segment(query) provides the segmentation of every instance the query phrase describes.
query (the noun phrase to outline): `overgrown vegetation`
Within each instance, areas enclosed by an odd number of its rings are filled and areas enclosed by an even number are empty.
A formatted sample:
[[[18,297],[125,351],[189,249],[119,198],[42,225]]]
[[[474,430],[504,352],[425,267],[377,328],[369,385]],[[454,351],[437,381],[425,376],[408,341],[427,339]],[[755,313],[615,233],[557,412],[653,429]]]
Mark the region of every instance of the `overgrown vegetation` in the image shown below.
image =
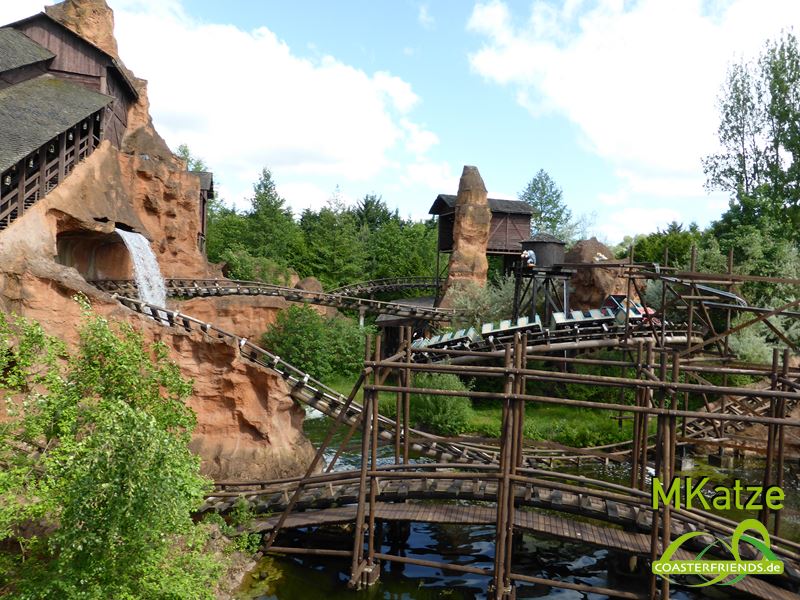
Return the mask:
[[[500,275],[485,286],[481,286],[473,282],[458,282],[451,291],[452,305],[456,312],[456,316],[453,321],[453,326],[457,328],[466,327],[474,327],[480,330],[480,324],[510,318],[513,312],[513,305],[515,281],[513,275],[505,276]]]
[[[262,338],[263,345],[299,369],[323,381],[327,381],[336,376],[353,376],[360,372],[363,364],[365,337],[370,330],[360,327],[351,319],[339,316],[330,318],[321,316],[316,310],[305,305],[295,306],[279,312],[275,323],[271,324]]]
[[[410,399],[410,416],[413,427],[441,435],[450,436],[456,436],[470,431],[473,414],[471,402],[467,396],[447,396],[419,393],[412,393]],[[460,380],[458,376],[450,374],[420,373],[414,379],[414,387],[422,389],[434,389],[461,392],[468,392],[471,388]],[[380,412],[394,418],[396,411],[396,404],[394,398],[381,399],[380,406]]]
[[[192,523],[191,514],[199,505],[210,483],[199,474],[199,460],[187,447],[196,420],[193,412],[185,403],[193,384],[181,377],[177,366],[168,360],[165,346],[157,343],[150,348],[133,328],[125,323],[114,328],[104,319],[93,314],[85,303],[78,350],[70,355],[62,342],[47,336],[39,324],[0,314],[0,385],[3,407],[9,416],[0,427],[0,568],[0,595],[23,599],[48,598],[123,599],[213,598],[213,588],[223,566],[204,551],[208,528]]]

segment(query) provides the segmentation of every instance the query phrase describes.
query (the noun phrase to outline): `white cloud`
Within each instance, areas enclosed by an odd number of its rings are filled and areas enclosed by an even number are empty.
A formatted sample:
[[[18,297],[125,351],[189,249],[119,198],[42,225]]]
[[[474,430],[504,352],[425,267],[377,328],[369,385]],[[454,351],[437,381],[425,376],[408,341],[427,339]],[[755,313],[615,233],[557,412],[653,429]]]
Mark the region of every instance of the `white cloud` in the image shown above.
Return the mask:
[[[725,2],[642,0],[633,3],[611,0],[592,2],[569,0],[561,8],[536,0],[525,20],[514,14],[504,2],[496,0],[476,3],[467,28],[483,38],[483,46],[469,56],[472,69],[490,82],[507,87],[518,103],[534,115],[561,114],[579,127],[582,145],[609,162],[619,178],[622,193],[641,201],[645,198],[697,199],[703,197],[701,158],[716,148],[717,109],[716,100],[729,63],[738,57],[756,55],[767,38],[773,38],[789,27],[800,27],[800,3],[777,0],[732,0]],[[598,199],[608,205],[621,202],[618,191]],[[719,198],[710,197],[707,203],[719,205]]]
[[[619,242],[627,235],[633,236],[638,234],[654,232],[659,228],[663,230],[667,224],[673,221],[682,222],[681,212],[672,208],[654,207],[628,206],[612,211],[605,211],[601,220],[593,227],[599,235],[613,244]]]
[[[122,60],[139,76],[147,79],[151,111],[157,129],[172,147],[184,142],[216,172],[223,198],[240,204],[249,194],[263,166],[270,167],[277,181],[340,182],[367,182],[391,172],[395,163],[425,161],[424,153],[439,140],[434,133],[413,120],[412,111],[421,101],[408,82],[383,70],[371,73],[316,51],[311,59],[301,55],[265,26],[247,32],[231,25],[200,22],[188,13],[181,0],[108,0],[115,12],[116,35]],[[22,18],[42,10],[42,0],[17,0],[0,3],[0,23]],[[301,190],[316,203],[319,197],[307,186]],[[287,198],[294,203],[293,194],[286,192]]]
[[[333,195],[332,191],[326,190],[319,186],[310,182],[292,181],[278,184],[278,193],[290,203],[293,209],[295,216],[299,216],[303,210],[308,209],[317,211],[325,206]]]
[[[425,3],[419,6],[418,13],[418,21],[423,28],[427,29],[431,29],[435,26],[435,21],[434,17],[430,13],[428,7]]]

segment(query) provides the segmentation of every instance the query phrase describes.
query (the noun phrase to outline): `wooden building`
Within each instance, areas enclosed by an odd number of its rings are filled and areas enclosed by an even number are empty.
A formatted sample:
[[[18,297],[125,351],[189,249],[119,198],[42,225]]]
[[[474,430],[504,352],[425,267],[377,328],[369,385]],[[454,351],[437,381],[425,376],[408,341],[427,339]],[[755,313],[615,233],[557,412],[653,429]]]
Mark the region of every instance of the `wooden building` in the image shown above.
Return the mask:
[[[109,96],[114,100],[108,105],[107,114],[103,115],[103,139],[108,139],[119,149],[127,124],[128,109],[139,98],[132,77],[122,64],[115,58],[89,42],[62,24],[45,11],[8,25],[8,27],[18,31],[53,55],[46,65],[47,71],[58,78],[76,83],[83,87]],[[48,7],[48,12],[57,11],[59,6]]]
[[[128,110],[139,98],[132,77],[116,59],[60,23],[52,14],[57,14],[61,7],[56,5],[47,8],[48,13],[40,13],[0,28],[0,231],[6,227],[67,177],[78,162],[87,157],[105,139],[119,149],[126,129]]]
[[[517,200],[504,200],[489,198],[488,202],[492,215],[489,240],[487,248],[487,255],[518,256],[521,251],[520,242],[530,238],[532,209],[527,203]],[[455,220],[455,211],[456,195],[439,194],[430,210],[429,214],[438,216],[438,252],[452,252],[454,243],[453,237]]]
[[[198,233],[198,248],[205,253],[207,218],[207,208],[209,200],[214,199],[214,191],[213,172],[197,171],[195,174],[199,176],[200,182],[199,221],[200,225],[200,230]]]

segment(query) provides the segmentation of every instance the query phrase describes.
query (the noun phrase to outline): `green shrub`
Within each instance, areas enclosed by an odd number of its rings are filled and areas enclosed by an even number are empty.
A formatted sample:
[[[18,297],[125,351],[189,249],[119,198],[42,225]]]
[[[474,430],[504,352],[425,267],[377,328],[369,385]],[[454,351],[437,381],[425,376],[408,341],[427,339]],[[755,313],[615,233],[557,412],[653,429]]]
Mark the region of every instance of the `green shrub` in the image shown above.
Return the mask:
[[[326,381],[337,375],[356,375],[363,366],[364,340],[368,330],[360,327],[354,320],[339,316],[332,318],[324,317],[308,306],[292,306],[278,314],[276,322],[272,324],[261,339],[265,347],[299,369],[322,381]]]
[[[472,415],[472,407],[469,397],[453,396],[444,396],[416,393],[411,395],[410,406],[410,416],[415,427],[443,435],[453,436],[461,434],[469,430],[470,422]],[[414,386],[420,388],[430,388],[465,392],[470,390],[456,375],[446,374],[434,374],[422,373],[414,378]]]
[[[456,328],[473,326],[477,328],[483,323],[510,318],[513,312],[513,305],[515,281],[513,276],[498,277],[483,287],[473,282],[457,283],[450,292],[456,317],[452,323]]]
[[[236,280],[256,281],[285,286],[289,284],[290,278],[290,269],[266,257],[254,256],[241,246],[223,250],[219,258],[226,263],[227,276]]]
[[[183,379],[177,365],[168,360],[164,344],[147,345],[140,334],[127,324],[112,326],[108,321],[92,314],[84,302],[84,318],[79,330],[79,347],[69,356],[62,343],[47,336],[38,324],[0,314],[0,348],[7,348],[0,359],[0,407],[14,408],[12,418],[0,425],[0,579],[0,590],[16,598],[213,598],[213,586],[223,566],[206,552],[207,528],[192,522],[191,515],[199,506],[210,483],[199,474],[200,461],[188,448],[196,417],[185,402],[192,390],[191,382]],[[19,452],[20,447],[40,447],[38,453]],[[32,522],[40,536],[25,534]]]

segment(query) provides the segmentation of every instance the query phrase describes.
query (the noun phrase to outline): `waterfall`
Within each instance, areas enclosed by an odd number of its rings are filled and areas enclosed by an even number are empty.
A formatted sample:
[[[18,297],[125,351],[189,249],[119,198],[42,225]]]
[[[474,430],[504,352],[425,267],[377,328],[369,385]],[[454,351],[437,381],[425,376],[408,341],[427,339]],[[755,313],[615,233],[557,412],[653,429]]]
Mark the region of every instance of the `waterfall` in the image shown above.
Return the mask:
[[[122,238],[133,260],[134,274],[139,293],[140,300],[161,307],[166,306],[166,288],[155,256],[146,238],[138,233],[115,229],[116,233]]]

